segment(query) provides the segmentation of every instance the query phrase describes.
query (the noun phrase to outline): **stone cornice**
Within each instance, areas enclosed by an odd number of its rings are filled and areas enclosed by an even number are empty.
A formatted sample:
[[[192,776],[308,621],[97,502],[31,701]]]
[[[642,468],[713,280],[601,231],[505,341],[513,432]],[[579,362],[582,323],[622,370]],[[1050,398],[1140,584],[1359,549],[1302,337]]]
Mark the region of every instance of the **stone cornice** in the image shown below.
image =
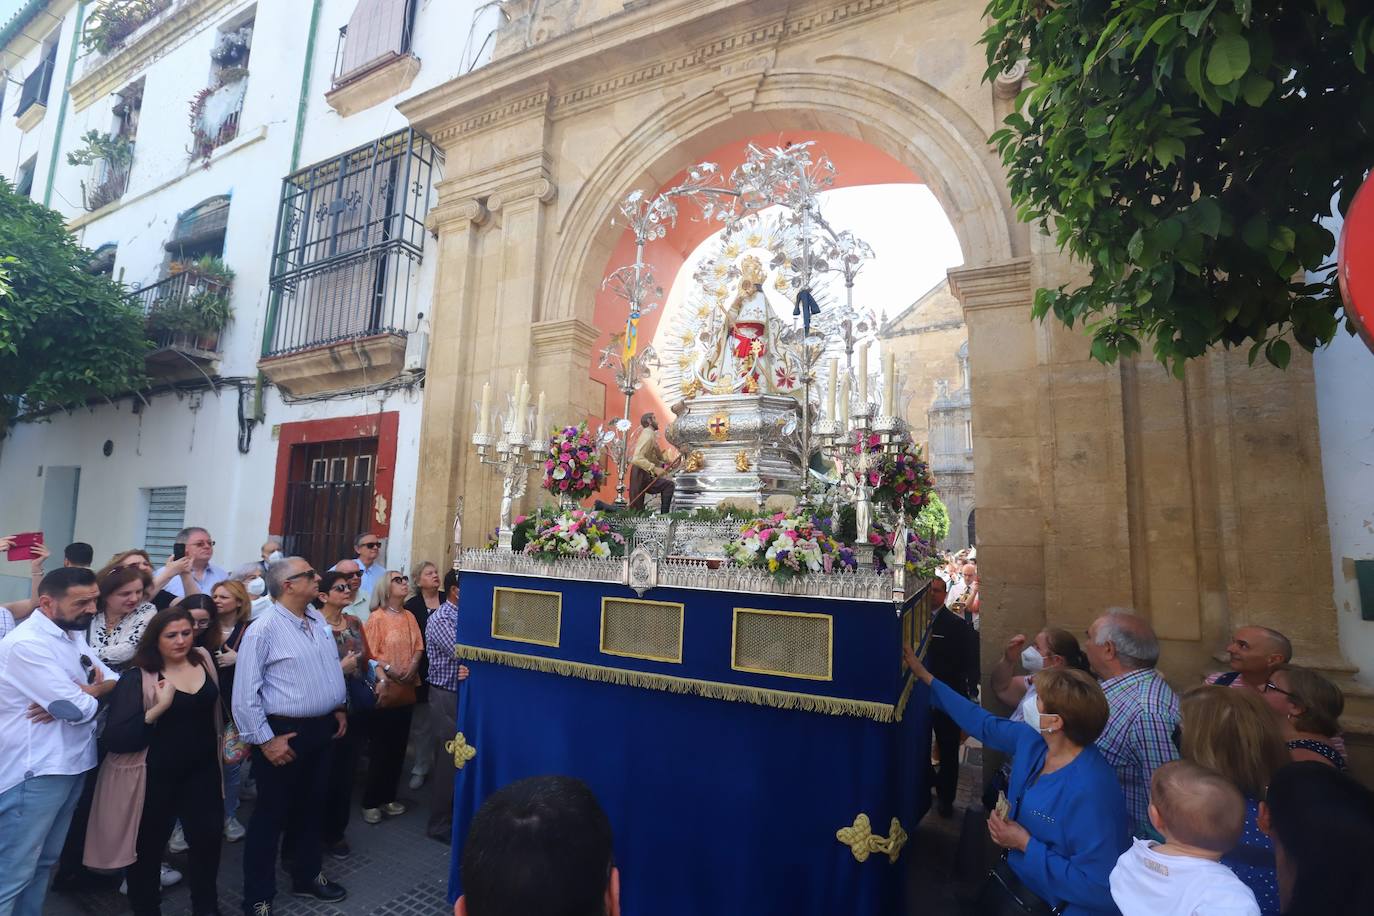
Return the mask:
[[[209,24],[211,15],[241,0],[185,0],[157,16],[152,27],[128,44],[117,49],[92,69],[87,70],[71,84],[69,92],[75,110],[79,112],[100,98],[123,87],[156,60]]]
[[[601,336],[601,330],[578,319],[571,318],[538,322],[531,325],[531,339],[536,356],[542,352],[589,351]]]
[[[397,106],[413,125],[429,132],[441,146],[456,136],[487,129],[534,108],[545,106],[551,117],[561,117],[653,83],[682,78],[689,72],[741,58],[783,40],[901,7],[904,0],[828,0],[799,9],[785,0],[662,0],[604,19],[495,62],[470,75],[423,93]],[[662,46],[654,36],[677,29],[689,43],[698,25],[699,40],[676,58],[663,59],[656,53]],[[638,62],[607,74],[607,59]]]
[[[546,175],[527,178],[501,186],[488,198],[487,207],[493,212],[499,212],[516,203],[532,199],[545,204],[549,203],[556,197],[556,187]]]
[[[463,198],[450,202],[441,201],[426,217],[425,225],[430,232],[436,234],[453,230],[466,228],[470,225],[481,226],[490,218],[490,212],[483,203],[473,198]]]
[[[953,269],[948,272],[951,289],[966,309],[1010,307],[1028,308],[1031,303],[1032,292],[1030,264],[1030,258],[1021,258],[981,267]]]

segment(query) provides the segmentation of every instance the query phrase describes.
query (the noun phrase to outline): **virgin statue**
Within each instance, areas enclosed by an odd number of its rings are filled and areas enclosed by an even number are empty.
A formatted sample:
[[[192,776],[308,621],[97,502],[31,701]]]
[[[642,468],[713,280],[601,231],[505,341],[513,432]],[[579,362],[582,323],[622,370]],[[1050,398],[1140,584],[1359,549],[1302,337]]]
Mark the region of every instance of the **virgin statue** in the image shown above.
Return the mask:
[[[694,387],[711,394],[792,392],[797,386],[796,371],[784,354],[779,339],[779,326],[763,293],[763,285],[768,275],[757,257],[748,254],[740,263],[741,275],[739,289],[724,311],[720,332],[707,342],[701,357],[694,368]]]

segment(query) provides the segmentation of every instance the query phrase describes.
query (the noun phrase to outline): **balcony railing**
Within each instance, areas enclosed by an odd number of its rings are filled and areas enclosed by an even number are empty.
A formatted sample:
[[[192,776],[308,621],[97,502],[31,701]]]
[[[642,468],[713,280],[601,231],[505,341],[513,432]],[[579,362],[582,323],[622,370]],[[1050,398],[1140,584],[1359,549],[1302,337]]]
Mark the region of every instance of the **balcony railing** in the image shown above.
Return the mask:
[[[15,111],[15,117],[22,117],[34,104],[46,106],[49,93],[54,66],[54,61],[45,57],[34,71],[24,80],[18,106]]]
[[[202,91],[193,99],[191,108],[192,138],[191,155],[192,159],[208,160],[215,149],[235,139],[238,135],[243,105],[246,93],[248,74],[246,70],[237,69],[230,74],[230,78],[211,88]]]
[[[213,278],[193,268],[175,274],[159,282],[135,291],[130,297],[139,305],[145,316],[149,335],[157,350],[173,350],[207,359],[216,358],[220,349],[220,337],[227,314],[231,284],[219,278]]]
[[[284,179],[271,277],[274,316],[265,356],[270,357],[388,333],[403,337],[416,319],[414,277],[423,253],[426,232],[424,225],[439,155],[427,136],[407,128],[304,169]]]
[[[331,85],[336,89],[394,60],[410,54],[416,4],[411,0],[363,0],[357,6],[348,24],[340,28],[336,48],[336,56]]]
[[[103,159],[92,164],[89,184],[83,180],[81,184],[84,210],[95,211],[120,198],[126,192],[131,171],[132,163],[113,164]]]

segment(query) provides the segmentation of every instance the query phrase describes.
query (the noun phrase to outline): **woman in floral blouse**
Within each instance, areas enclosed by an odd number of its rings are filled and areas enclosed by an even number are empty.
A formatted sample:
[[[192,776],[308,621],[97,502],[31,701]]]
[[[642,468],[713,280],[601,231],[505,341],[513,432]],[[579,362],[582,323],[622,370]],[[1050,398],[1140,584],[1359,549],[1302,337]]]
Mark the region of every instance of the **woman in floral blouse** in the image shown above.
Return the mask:
[[[98,611],[88,630],[88,642],[101,660],[117,672],[122,672],[131,663],[144,629],[156,612],[153,605],[145,602],[144,595],[151,582],[150,574],[135,566],[126,566],[113,569],[98,580],[99,596]]]

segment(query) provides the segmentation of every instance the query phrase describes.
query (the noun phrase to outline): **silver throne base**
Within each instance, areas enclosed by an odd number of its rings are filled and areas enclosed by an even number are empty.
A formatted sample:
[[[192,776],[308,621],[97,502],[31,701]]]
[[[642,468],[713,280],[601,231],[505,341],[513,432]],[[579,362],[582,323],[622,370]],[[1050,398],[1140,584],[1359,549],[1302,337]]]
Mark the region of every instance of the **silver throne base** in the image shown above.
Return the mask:
[[[763,505],[771,496],[797,496],[802,484],[798,440],[801,417],[800,404],[791,396],[737,394],[733,395],[703,395],[674,405],[672,409],[678,418],[666,432],[667,439],[683,456],[682,470],[675,477],[674,509],[714,508],[726,499]]]

